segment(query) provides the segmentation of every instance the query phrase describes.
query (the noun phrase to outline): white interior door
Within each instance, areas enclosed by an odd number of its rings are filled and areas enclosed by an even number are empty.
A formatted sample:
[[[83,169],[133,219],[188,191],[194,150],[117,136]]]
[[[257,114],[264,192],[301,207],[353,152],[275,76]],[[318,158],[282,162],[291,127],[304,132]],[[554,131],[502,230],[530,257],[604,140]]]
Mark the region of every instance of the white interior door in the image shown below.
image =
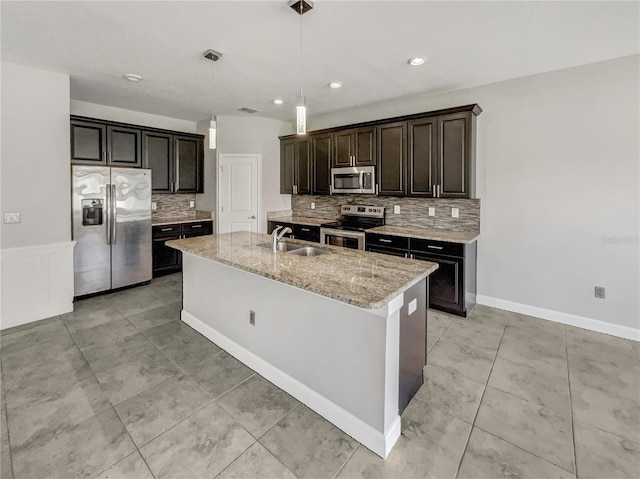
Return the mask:
[[[252,154],[221,154],[219,158],[218,179],[219,190],[218,203],[218,233],[225,233],[237,231],[245,231],[258,232],[259,193],[258,189],[259,181],[259,171],[260,155]]]

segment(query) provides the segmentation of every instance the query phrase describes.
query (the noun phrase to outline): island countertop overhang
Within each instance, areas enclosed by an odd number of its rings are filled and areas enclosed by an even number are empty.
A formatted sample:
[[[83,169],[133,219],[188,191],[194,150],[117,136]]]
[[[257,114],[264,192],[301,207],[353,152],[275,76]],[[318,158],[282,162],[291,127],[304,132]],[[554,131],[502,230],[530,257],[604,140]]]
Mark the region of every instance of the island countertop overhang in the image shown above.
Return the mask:
[[[165,244],[175,249],[293,286],[358,307],[366,309],[380,308],[422,279],[434,272],[439,266],[435,263],[416,260],[296,240],[286,240],[304,246],[313,246],[329,250],[329,254],[310,257],[305,257],[283,252],[273,253],[270,248],[272,236],[258,233],[235,232],[216,235],[203,236],[169,241]]]

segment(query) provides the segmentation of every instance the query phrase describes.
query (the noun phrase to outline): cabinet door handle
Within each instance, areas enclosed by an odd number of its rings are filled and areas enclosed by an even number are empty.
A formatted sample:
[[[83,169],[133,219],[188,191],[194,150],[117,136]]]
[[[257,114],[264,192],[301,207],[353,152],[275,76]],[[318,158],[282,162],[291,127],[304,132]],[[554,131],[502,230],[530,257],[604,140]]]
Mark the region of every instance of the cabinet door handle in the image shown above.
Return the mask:
[[[311,230],[308,228],[300,228],[302,232],[303,231],[309,232]]]
[[[409,256],[408,253],[405,253],[404,256],[406,258],[410,257]]]
[[[388,243],[392,243],[392,241],[388,239],[387,239],[382,238],[378,240],[381,242]]]
[[[410,254],[410,258],[413,259],[415,259],[415,255],[414,254]]]
[[[441,250],[445,248],[443,247],[437,246],[427,245],[427,248],[432,249]]]
[[[106,156],[106,152],[104,149],[102,153],[103,160],[106,164],[107,160]]]
[[[203,226],[201,225],[192,225],[191,228],[193,229],[200,228]]]
[[[247,217],[247,219],[256,219],[256,216],[254,215]]]
[[[379,193],[379,186],[380,185],[376,184],[376,195],[380,194]]]
[[[170,228],[162,228],[161,231],[170,231],[174,228],[168,227]]]
[[[440,185],[437,185],[437,195],[439,199],[440,196]]]
[[[432,186],[432,195],[434,198],[437,197],[437,193],[436,186],[434,183]]]

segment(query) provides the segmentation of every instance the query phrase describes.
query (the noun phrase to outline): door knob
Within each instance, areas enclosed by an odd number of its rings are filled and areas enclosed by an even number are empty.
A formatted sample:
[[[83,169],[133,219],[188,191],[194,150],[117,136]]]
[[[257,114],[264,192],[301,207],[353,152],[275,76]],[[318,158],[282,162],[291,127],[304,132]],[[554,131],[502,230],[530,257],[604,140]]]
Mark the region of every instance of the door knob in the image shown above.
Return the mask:
[[[256,219],[256,216],[254,215],[250,216],[249,215],[248,219]]]

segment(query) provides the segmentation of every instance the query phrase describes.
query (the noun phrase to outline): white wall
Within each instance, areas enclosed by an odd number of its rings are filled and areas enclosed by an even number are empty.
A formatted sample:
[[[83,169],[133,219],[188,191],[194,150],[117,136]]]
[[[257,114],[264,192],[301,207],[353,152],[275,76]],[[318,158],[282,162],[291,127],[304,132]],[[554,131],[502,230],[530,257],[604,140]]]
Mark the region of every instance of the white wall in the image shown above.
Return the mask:
[[[421,94],[326,115],[310,116],[310,130],[478,102],[484,111],[478,118],[477,145],[477,189],[481,204],[481,238],[478,244],[478,292],[480,302],[623,336],[640,338],[639,276],[640,128],[639,55],[432,96]],[[605,286],[607,297],[604,301],[594,297],[594,285]]]
[[[284,122],[258,117],[253,118],[243,117],[218,117],[217,119],[218,137],[218,155],[225,153],[233,154],[250,153],[262,154],[262,163],[261,167],[262,177],[260,181],[261,195],[261,206],[258,221],[260,232],[266,232],[266,211],[291,209],[291,195],[280,195],[280,149],[278,136],[288,134],[291,130],[291,123]],[[213,180],[215,185],[215,169],[213,169]],[[205,182],[211,181],[209,177]]]
[[[1,212],[21,212],[21,224],[0,224],[0,244],[2,256],[2,328],[50,316],[71,310],[73,295],[73,244],[71,240],[70,186],[69,76],[3,62],[1,78],[2,119],[1,138]]]
[[[70,105],[71,114],[81,116],[151,127],[172,130],[189,133],[196,133],[196,122],[140,112],[114,107],[75,100],[71,100]]]

